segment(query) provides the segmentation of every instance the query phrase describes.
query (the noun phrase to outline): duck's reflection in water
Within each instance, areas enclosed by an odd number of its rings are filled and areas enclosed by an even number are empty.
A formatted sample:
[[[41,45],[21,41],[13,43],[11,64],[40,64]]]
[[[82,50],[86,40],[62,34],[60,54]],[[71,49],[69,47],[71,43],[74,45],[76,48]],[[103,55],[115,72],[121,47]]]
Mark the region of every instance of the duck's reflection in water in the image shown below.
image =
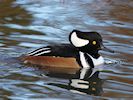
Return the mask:
[[[97,71],[94,72],[94,69],[79,69],[81,70],[77,70],[75,74],[71,75],[73,74],[69,75],[71,74],[60,74],[50,73],[47,75],[57,77],[62,77],[62,78],[64,77],[69,79],[69,83],[68,84],[54,83],[54,82],[52,83],[47,84],[49,85],[56,86],[62,88],[70,90],[71,92],[83,94],[95,95],[96,96],[102,95],[103,91],[102,87],[103,81],[103,80],[99,78],[99,73],[101,72]]]

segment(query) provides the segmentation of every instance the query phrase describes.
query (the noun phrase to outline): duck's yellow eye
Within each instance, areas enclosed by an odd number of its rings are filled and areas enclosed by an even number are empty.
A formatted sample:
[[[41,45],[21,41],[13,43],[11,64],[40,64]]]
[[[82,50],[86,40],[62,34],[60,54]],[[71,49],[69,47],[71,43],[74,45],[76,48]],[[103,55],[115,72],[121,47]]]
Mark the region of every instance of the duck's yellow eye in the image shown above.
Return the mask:
[[[96,41],[93,41],[92,44],[95,45],[96,45]]]

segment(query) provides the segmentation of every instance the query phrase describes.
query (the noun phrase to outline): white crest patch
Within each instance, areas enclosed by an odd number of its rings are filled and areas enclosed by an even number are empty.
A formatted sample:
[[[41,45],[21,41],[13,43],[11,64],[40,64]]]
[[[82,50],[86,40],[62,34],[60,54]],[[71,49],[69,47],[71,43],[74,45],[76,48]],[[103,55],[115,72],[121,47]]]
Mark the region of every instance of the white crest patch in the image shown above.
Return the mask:
[[[76,47],[81,47],[87,45],[89,42],[89,40],[82,39],[77,36],[76,32],[73,32],[70,39],[71,39],[72,44]]]

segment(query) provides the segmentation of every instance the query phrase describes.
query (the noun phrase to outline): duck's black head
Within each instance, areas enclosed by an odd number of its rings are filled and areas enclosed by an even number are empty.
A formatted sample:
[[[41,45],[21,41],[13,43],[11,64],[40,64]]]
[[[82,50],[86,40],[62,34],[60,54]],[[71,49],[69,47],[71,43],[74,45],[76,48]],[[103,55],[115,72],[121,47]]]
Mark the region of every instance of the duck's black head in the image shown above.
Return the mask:
[[[104,48],[105,49],[107,50],[107,47],[106,49],[103,45],[103,44],[101,35],[97,32],[84,32],[76,30],[73,30],[70,34],[69,39],[72,45],[76,47],[79,51],[91,54],[92,55],[97,55],[98,57],[98,51]],[[109,51],[111,52],[111,50],[108,50]]]

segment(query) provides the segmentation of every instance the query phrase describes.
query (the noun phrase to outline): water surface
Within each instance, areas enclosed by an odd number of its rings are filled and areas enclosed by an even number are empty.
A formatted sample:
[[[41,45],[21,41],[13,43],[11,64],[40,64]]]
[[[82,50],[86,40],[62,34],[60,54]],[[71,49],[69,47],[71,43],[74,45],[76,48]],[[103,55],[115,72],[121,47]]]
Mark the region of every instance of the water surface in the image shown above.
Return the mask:
[[[133,17],[133,0],[63,0],[0,0],[0,57],[0,99],[26,100],[33,99],[58,100],[67,100],[96,99],[96,100],[103,99],[127,99],[131,100],[133,97],[133,80],[132,82],[133,74],[133,62],[132,58],[133,56]],[[95,78],[99,84],[97,88],[97,93],[93,93],[89,92],[88,94],[76,93],[73,92],[68,89],[70,83],[71,77],[66,78],[71,75],[59,75],[53,73],[51,77],[46,71],[37,69],[37,68],[25,66],[19,62],[17,62],[11,57],[17,57],[31,50],[54,43],[69,43],[68,38],[69,33],[74,29],[78,29],[84,31],[95,31],[100,32],[104,40],[104,44],[108,47],[116,51],[114,55],[110,53],[102,51],[101,53],[107,60],[111,61],[111,64],[107,64],[103,67],[106,71],[99,73],[99,77]],[[61,78],[53,76],[60,76],[64,76]],[[90,79],[89,81],[94,81]]]

